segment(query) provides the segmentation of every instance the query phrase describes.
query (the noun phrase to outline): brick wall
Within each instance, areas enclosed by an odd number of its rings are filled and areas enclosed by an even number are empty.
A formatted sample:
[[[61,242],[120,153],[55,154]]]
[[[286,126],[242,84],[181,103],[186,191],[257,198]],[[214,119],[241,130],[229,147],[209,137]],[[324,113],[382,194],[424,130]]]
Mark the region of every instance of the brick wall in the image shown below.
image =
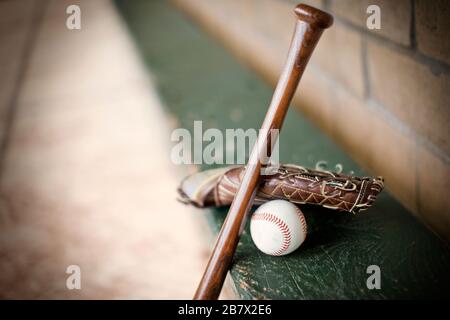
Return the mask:
[[[442,237],[450,241],[450,198],[447,194],[450,184],[450,1],[442,0],[311,0],[304,2],[331,12],[335,17],[335,25],[325,32],[308,67],[294,101],[298,108],[320,127],[347,151],[365,168],[375,175],[383,175],[386,179],[387,186],[394,196]],[[176,4],[191,15],[222,41],[240,58],[260,72],[271,83],[275,84],[285,59],[295,19],[292,10],[297,1],[276,0],[175,0]],[[381,30],[366,29],[367,8],[371,3],[381,7]]]

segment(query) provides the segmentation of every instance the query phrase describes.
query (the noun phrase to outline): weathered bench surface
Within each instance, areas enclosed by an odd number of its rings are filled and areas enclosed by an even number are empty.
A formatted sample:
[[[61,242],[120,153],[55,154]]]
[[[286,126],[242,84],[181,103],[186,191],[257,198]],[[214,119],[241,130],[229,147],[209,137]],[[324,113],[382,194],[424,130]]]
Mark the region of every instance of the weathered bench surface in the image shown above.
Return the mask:
[[[314,207],[302,206],[310,230],[307,239],[297,252],[283,257],[273,257],[262,254],[253,244],[247,228],[240,241],[231,273],[239,295],[246,299],[260,298],[279,299],[334,299],[430,298],[449,297],[448,289],[450,282],[450,252],[446,246],[421,224],[400,204],[384,191],[370,211],[355,215]],[[117,4],[124,16],[135,39],[145,62],[151,70],[163,99],[169,110],[179,121],[179,126],[192,130],[194,120],[203,120],[203,128],[259,128],[274,89],[264,82],[252,71],[238,62],[217,42],[202,31],[191,20],[165,1],[133,1],[117,0]],[[295,163],[313,167],[318,160],[325,160],[331,164],[342,163],[346,172],[352,170],[361,176],[365,173],[342,150],[291,107],[281,135],[280,160],[285,163]],[[381,290],[369,290],[366,285],[368,265],[378,265],[381,270]],[[211,226],[215,232],[219,230],[228,209],[208,209]]]

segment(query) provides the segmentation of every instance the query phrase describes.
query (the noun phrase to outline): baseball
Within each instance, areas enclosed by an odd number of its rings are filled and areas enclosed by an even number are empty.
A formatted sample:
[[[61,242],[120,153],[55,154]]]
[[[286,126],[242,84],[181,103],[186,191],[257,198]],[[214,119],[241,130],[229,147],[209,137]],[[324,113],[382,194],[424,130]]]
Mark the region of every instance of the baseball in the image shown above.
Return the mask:
[[[307,225],[303,214],[297,206],[285,200],[273,200],[261,205],[252,215],[250,223],[250,230],[253,241],[257,248],[268,255],[279,256],[285,255],[290,253],[297,249],[305,240],[307,232]]]

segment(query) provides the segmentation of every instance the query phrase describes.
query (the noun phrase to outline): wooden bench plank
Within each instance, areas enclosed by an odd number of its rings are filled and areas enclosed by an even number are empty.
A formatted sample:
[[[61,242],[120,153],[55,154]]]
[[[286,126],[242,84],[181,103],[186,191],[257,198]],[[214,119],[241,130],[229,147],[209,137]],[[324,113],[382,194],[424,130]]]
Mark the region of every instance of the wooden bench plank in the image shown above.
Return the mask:
[[[231,274],[240,297],[247,299],[259,298],[282,299],[315,299],[332,298],[349,299],[422,298],[448,297],[450,253],[446,246],[384,190],[374,206],[369,211],[356,215],[341,213],[316,207],[302,206],[310,231],[304,244],[295,253],[282,257],[273,257],[265,255],[258,251],[252,242],[247,227],[239,244]],[[193,120],[202,120],[204,129],[215,128],[222,130],[229,128],[258,128],[262,120],[273,91],[271,87],[260,79],[252,70],[236,61],[218,42],[207,35],[185,16],[163,1],[131,1],[117,0],[117,4],[128,24],[146,63],[154,76],[163,100],[172,114],[179,120],[178,126],[193,131]],[[324,160],[333,165],[339,163],[343,165],[346,172],[352,170],[359,175],[366,174],[341,149],[296,111],[292,109],[288,113],[280,139],[280,162],[301,164],[312,168],[317,161]],[[378,265],[381,270],[381,290],[369,290],[366,285],[368,265]],[[209,221],[214,231],[218,232],[228,209],[210,209]],[[201,166],[204,170],[212,166]]]

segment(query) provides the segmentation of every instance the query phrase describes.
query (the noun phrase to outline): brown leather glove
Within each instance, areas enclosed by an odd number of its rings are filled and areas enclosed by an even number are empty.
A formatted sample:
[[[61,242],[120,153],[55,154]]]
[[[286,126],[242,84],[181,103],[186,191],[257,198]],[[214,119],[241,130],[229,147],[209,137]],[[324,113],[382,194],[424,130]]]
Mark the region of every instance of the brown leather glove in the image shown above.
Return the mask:
[[[277,168],[272,168],[273,174],[261,176],[261,182],[255,199],[254,204],[261,204],[270,200],[279,199],[284,199],[297,204],[310,204],[319,205],[327,208],[355,213],[369,208],[383,188],[383,178],[361,177],[350,176],[323,170],[315,170],[293,165],[282,165]],[[241,181],[245,166],[232,166],[223,168],[207,170],[190,175],[182,181],[178,190],[182,202],[201,207],[230,205]]]

